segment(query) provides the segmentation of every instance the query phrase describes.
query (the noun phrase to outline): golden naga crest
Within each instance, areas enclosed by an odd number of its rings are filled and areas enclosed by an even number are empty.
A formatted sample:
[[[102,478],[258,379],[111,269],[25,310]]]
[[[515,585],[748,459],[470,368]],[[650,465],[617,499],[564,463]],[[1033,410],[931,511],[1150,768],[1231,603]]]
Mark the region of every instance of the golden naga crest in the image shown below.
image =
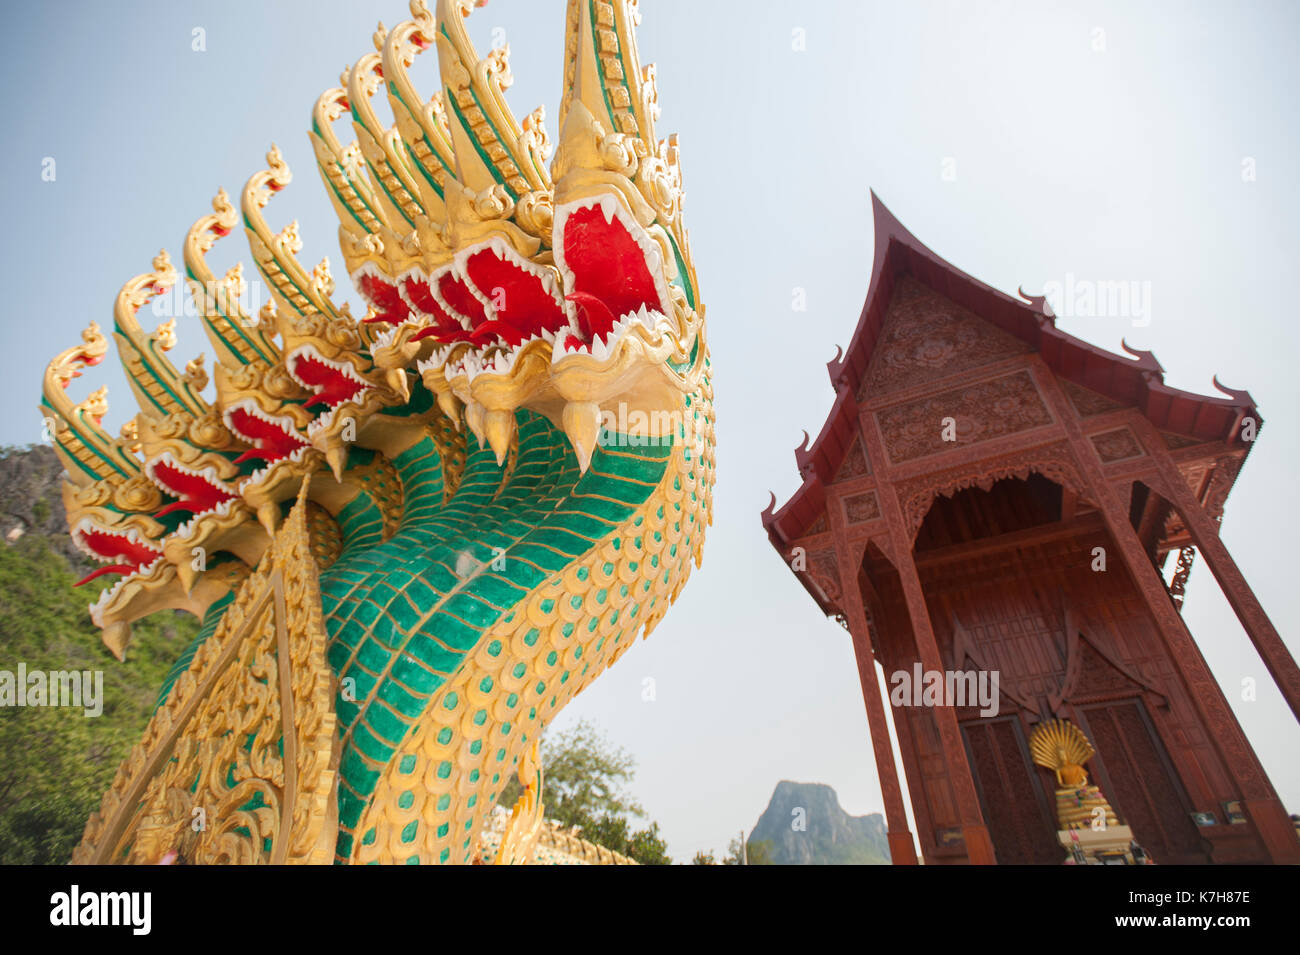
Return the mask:
[[[340,223],[338,236],[347,276],[368,308],[359,319],[334,299],[335,281],[327,259],[308,269],[297,258],[304,244],[295,221],[274,232],[264,217],[269,200],[292,182],[289,167],[275,146],[235,203],[221,190],[184,240],[183,277],[165,251],[121,289],[112,333],[140,410],[115,437],[105,430],[106,390],[74,403],[68,384],[106,356],[109,340],[95,323],[46,369],[40,413],[66,469],[65,504],[77,546],[121,578],[90,609],[111,650],[124,657],[132,622],[160,609],[181,608],[199,615],[252,573],[304,482],[312,499],[334,514],[373,473],[348,458],[353,448],[371,448],[390,459],[431,428],[442,429],[446,455],[464,458],[464,428],[505,462],[514,446],[518,409],[540,413],[565,433],[585,470],[605,423],[672,411],[699,387],[707,357],[703,313],[681,209],[682,193],[676,138],[656,139],[657,99],[654,68],[639,65],[633,32],[640,15],[635,0],[571,0],[567,7],[563,89],[554,157],[540,107],[518,123],[503,97],[512,80],[506,46],[479,57],[465,29],[469,0],[412,1],[410,20],[373,34],[374,47],[314,104],[310,137],[319,171]],[[139,310],[181,280],[187,283],[215,358],[210,376],[202,355],[177,368],[166,355],[175,343],[174,318],[146,331]],[[217,277],[206,262],[215,242],[243,226],[266,304],[248,306],[248,279],[242,263]],[[435,49],[442,89],[426,98],[408,74],[416,57]],[[356,138],[344,146],[339,127],[346,124]],[[387,126],[378,113],[384,99],[393,119]],[[203,396],[210,377],[216,397]]]

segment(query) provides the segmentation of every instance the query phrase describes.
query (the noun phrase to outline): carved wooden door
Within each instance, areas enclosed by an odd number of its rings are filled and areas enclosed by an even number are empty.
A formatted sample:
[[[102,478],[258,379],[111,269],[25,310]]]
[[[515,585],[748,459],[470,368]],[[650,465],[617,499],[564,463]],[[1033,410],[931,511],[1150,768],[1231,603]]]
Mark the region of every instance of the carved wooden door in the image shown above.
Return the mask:
[[[1080,707],[1083,724],[1101,759],[1093,762],[1098,774],[1097,782],[1123,822],[1130,826],[1138,843],[1149,853],[1157,864],[1203,864],[1211,860],[1190,816],[1190,803],[1140,700],[1130,699]]]
[[[1060,864],[1066,856],[1055,837],[1055,826],[1034,770],[1016,716],[962,722],[963,733],[983,812],[999,864]]]

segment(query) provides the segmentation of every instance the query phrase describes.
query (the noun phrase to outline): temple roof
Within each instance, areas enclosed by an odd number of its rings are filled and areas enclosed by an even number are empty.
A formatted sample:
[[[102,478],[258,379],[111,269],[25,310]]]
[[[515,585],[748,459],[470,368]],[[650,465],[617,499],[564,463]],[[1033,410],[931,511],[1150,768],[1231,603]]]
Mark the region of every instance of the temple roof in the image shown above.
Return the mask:
[[[775,494],[761,517],[774,546],[783,551],[788,542],[808,533],[808,528],[824,513],[825,487],[834,481],[857,438],[856,401],[880,338],[897,281],[908,275],[1036,351],[1060,379],[1082,387],[1119,406],[1136,407],[1159,429],[1199,442],[1225,441],[1247,414],[1262,423],[1249,392],[1225,388],[1215,377],[1214,386],[1227,397],[1204,396],[1165,385],[1163,368],[1152,353],[1121,345],[1129,357],[1108,352],[1057,328],[1053,312],[1043,296],[1012,297],[989,286],[940,258],[904,227],[873,192],[874,260],[866,299],[847,351],[837,350],[836,358],[826,365],[837,397],[816,439],[794,449],[803,484],[783,507],[776,508]]]

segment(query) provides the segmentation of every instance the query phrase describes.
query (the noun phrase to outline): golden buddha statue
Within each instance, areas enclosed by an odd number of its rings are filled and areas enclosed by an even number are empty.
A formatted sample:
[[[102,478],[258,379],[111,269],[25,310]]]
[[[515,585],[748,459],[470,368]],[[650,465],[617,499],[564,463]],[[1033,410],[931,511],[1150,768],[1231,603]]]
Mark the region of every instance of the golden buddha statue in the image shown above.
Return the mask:
[[[1056,792],[1056,810],[1061,831],[1086,829],[1102,831],[1120,825],[1117,816],[1097,785],[1090,785],[1084,765],[1095,753],[1091,743],[1079,728],[1067,720],[1053,719],[1037,726],[1028,740],[1034,763],[1054,771],[1058,785]]]

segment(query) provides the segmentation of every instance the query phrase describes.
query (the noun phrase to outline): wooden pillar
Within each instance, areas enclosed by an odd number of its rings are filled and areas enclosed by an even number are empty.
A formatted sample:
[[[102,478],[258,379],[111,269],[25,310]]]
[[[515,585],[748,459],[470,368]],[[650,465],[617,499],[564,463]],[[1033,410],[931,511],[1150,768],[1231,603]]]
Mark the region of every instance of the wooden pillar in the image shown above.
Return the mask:
[[[1244,804],[1273,862],[1300,863],[1300,844],[1287,815],[1224,696],[1169,595],[1162,578],[1149,559],[1129,519],[1128,511],[1107,479],[1096,451],[1085,437],[1055,376],[1044,365],[1035,377],[1066,430],[1073,459],[1096,504],[1100,509],[1109,534],[1159,631],[1221,758],[1241,789]]]
[[[917,865],[917,858],[914,840],[908,826],[886,715],[877,677],[870,631],[859,581],[861,551],[843,543],[837,534],[836,549],[846,616],[853,642],[886,816],[887,834],[892,863],[896,865]],[[853,553],[860,555],[855,561]]]
[[[968,858],[971,864],[982,865],[996,864],[995,852],[982,812],[954,710],[950,705],[933,707],[950,780],[955,795]],[[908,539],[894,548],[896,561],[916,645],[924,670],[941,672],[945,670],[939,649]],[[887,498],[901,525],[902,515],[892,487],[887,487],[880,496]]]
[[[871,411],[859,410],[859,432],[869,459],[877,468],[879,504],[888,529],[889,556],[900,578],[916,647],[924,669],[943,672],[944,668],[912,554],[912,536],[900,506],[897,494],[884,463],[889,460],[879,433],[871,420]],[[955,798],[968,860],[971,864],[988,865],[996,864],[996,855],[982,812],[973,778],[953,708],[949,706],[934,707],[934,714],[948,776]],[[913,791],[914,804],[920,796]]]
[[[1300,720],[1300,669],[1221,539],[1218,526],[1193,494],[1172,460],[1163,451],[1163,444],[1153,452],[1162,479],[1158,488],[1179,513],[1199,550],[1294,715]],[[1148,442],[1159,439],[1158,435],[1148,434]]]

